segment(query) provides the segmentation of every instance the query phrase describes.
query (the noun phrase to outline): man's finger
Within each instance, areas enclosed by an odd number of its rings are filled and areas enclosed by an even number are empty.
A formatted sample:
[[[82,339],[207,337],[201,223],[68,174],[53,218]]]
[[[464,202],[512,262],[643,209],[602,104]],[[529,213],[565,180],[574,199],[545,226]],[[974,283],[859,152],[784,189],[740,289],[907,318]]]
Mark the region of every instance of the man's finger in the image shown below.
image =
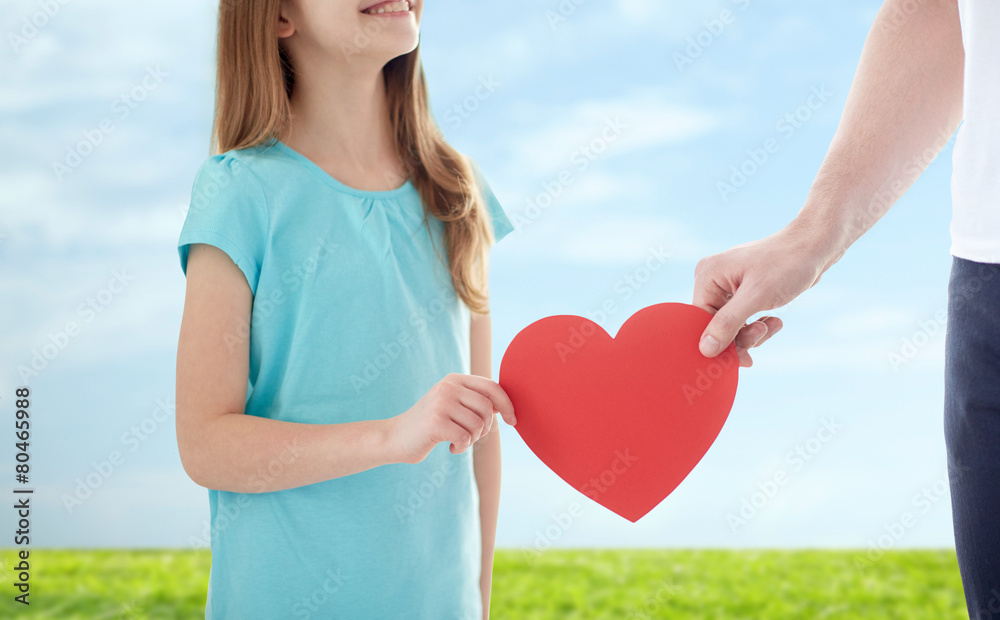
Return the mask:
[[[708,357],[715,357],[731,344],[749,317],[763,309],[756,306],[756,301],[745,288],[740,288],[734,294],[713,317],[703,333],[699,345],[702,354]]]
[[[767,333],[753,346],[759,346],[768,340],[783,327],[783,323],[780,318],[772,316],[765,316],[757,320],[763,323],[767,326]]]
[[[719,286],[715,281],[708,279],[700,279],[696,278],[695,287],[692,304],[709,312],[715,314],[732,296],[730,292]]]
[[[744,349],[749,349],[755,346],[766,336],[768,329],[767,324],[758,320],[741,328],[735,339],[736,347]]]

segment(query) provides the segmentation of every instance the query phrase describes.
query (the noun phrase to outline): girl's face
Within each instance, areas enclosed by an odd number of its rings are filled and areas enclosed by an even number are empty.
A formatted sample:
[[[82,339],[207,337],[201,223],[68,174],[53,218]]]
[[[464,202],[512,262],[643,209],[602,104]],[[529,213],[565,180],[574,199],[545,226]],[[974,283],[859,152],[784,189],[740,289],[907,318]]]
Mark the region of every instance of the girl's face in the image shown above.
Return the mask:
[[[279,34],[292,47],[307,47],[321,50],[344,57],[348,60],[365,59],[377,61],[383,64],[396,57],[413,51],[419,42],[419,24],[423,0],[285,0],[282,4]]]

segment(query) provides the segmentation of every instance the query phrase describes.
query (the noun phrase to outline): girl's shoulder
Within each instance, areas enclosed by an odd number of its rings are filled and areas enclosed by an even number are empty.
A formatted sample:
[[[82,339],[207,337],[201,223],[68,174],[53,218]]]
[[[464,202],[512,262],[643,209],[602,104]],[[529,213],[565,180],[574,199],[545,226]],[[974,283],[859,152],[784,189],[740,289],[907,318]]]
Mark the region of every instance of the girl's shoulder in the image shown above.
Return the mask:
[[[494,242],[499,241],[516,228],[507,214],[486,178],[483,172],[476,161],[471,158],[467,158],[472,169],[478,191],[484,203],[490,218],[493,230]]]
[[[206,176],[209,181],[223,184],[229,181],[239,181],[232,184],[234,188],[243,187],[253,184],[262,185],[267,175],[267,170],[275,165],[277,159],[269,145],[258,145],[250,147],[230,150],[207,157],[200,166],[196,176],[196,183]]]
[[[228,151],[207,157],[200,166],[193,182],[191,198],[178,243],[181,267],[185,274],[189,246],[195,243],[203,243],[216,246],[228,254],[244,273],[252,291],[256,293],[256,286],[268,237],[271,217],[268,194],[262,174],[267,174],[264,160],[266,156],[256,147]]]
[[[265,213],[270,210],[274,197],[279,196],[290,184],[294,185],[298,172],[286,156],[278,151],[273,142],[244,148],[234,149],[208,156],[200,165],[195,176],[192,189],[192,207],[236,201],[243,205],[250,205]]]

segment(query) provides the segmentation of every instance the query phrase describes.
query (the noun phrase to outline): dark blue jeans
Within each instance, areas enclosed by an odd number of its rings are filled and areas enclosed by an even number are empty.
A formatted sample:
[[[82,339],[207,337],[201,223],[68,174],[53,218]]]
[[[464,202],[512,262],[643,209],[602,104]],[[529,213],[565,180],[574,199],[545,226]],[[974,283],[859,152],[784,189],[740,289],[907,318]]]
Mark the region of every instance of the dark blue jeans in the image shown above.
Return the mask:
[[[969,614],[973,620],[1000,620],[1000,265],[980,263],[954,258],[950,279],[946,344],[945,385],[945,428],[956,547]]]

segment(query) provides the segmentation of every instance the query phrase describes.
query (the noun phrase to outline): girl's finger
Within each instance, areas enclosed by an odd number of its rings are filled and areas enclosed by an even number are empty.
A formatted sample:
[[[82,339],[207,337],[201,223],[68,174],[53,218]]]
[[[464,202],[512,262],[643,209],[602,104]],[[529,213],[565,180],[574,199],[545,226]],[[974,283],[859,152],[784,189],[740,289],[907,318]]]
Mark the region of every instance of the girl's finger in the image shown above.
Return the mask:
[[[505,392],[498,384],[487,378],[474,375],[462,375],[461,381],[464,386],[481,394],[489,399],[492,403],[494,410],[499,412],[505,421],[512,426],[516,424],[516,419],[512,402]]]
[[[472,443],[475,443],[484,434],[485,424],[484,420],[475,412],[460,404],[456,403],[454,407],[449,412],[449,416],[452,421],[466,431],[472,438]]]
[[[450,450],[452,454],[459,454],[465,451],[473,443],[471,433],[459,424],[455,423],[451,423],[443,430],[440,440],[450,442]]]
[[[459,398],[459,402],[482,418],[484,425],[482,436],[486,436],[491,430],[494,417],[494,410],[492,402],[488,398],[473,390],[465,389]]]

